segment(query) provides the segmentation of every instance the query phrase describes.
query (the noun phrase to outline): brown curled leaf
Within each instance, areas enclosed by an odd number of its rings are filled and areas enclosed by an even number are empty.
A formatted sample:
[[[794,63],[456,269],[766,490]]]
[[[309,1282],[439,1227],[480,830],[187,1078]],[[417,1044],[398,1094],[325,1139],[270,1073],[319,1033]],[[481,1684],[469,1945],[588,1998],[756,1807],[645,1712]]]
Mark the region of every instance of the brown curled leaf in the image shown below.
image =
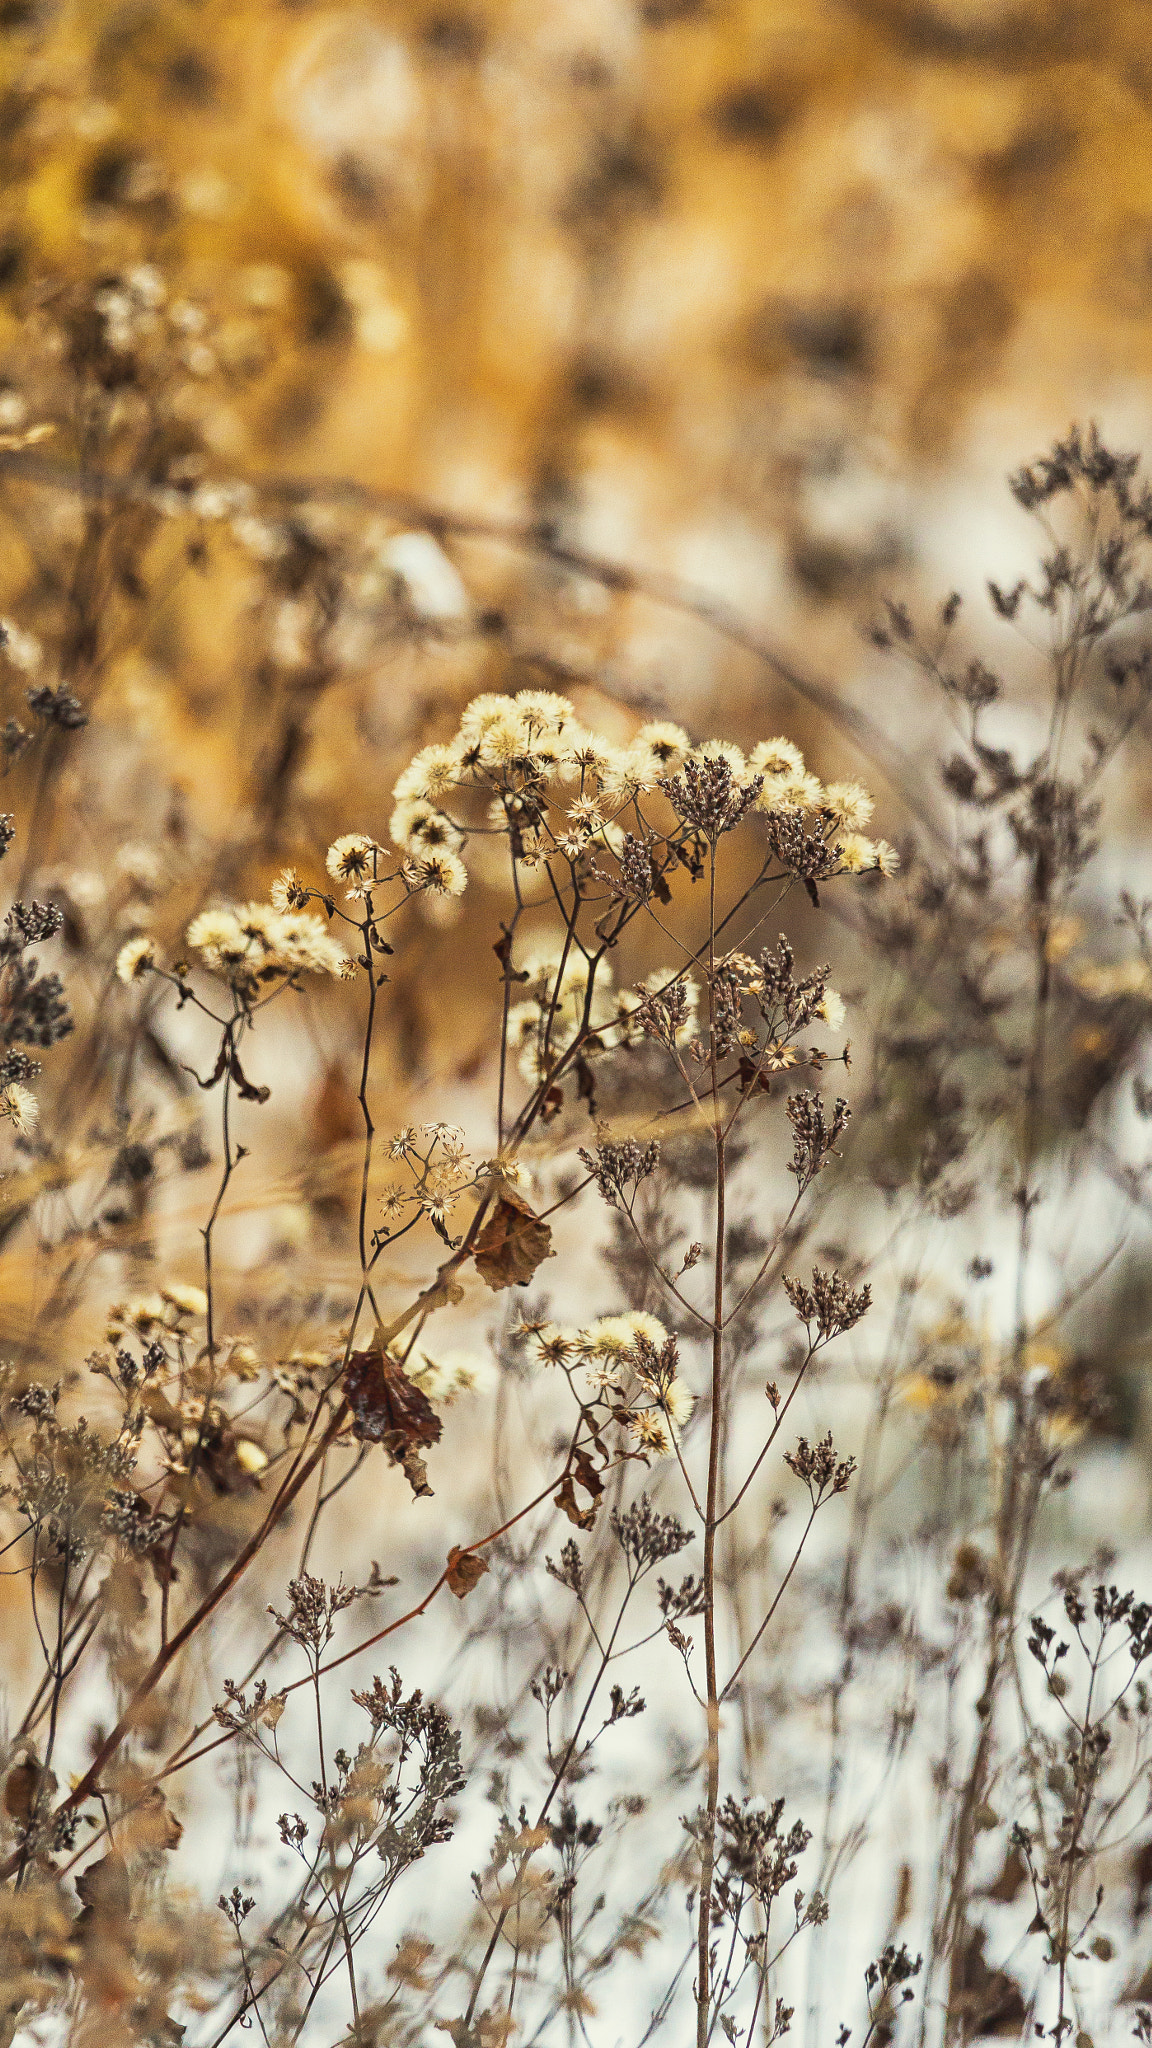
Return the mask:
[[[539,1218],[520,1194],[506,1184],[476,1240],[474,1255],[476,1267],[490,1288],[495,1291],[514,1285],[526,1286],[544,1260],[553,1255],[551,1228]]]
[[[575,1452],[571,1465],[564,1475],[554,1500],[575,1526],[586,1530],[594,1525],[603,1488],[603,1484],[587,1451],[580,1449]],[[590,1497],[590,1506],[582,1509],[579,1505],[575,1490],[577,1481]]]
[[[352,1414],[353,1434],[362,1442],[381,1443],[392,1460],[403,1465],[415,1492],[429,1491],[421,1462],[414,1454],[419,1449],[439,1442],[443,1424],[423,1392],[409,1380],[399,1365],[380,1350],[370,1349],[351,1354],[344,1375],[343,1390]],[[408,1463],[410,1456],[420,1472],[414,1474]]]
[[[426,1463],[416,1450],[410,1446],[403,1450],[398,1459],[408,1481],[414,1497],[431,1497],[434,1491],[428,1482]]]
[[[464,1550],[455,1545],[450,1548],[447,1561],[447,1584],[458,1599],[464,1599],[489,1570],[487,1563],[473,1552]]]
[[[4,1808],[18,1823],[26,1823],[31,1819],[34,1805],[39,1801],[42,1807],[45,1796],[50,1797],[56,1786],[56,1776],[50,1771],[46,1773],[33,1754],[29,1754],[9,1771],[4,1783]]]

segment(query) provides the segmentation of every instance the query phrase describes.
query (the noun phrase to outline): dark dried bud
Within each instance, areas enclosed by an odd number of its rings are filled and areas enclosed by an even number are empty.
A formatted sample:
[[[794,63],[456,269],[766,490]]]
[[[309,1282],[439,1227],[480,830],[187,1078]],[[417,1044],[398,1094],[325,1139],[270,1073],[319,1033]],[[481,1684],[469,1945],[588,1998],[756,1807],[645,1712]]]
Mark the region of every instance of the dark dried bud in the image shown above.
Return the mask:
[[[819,1342],[828,1342],[833,1337],[849,1330],[861,1319],[871,1305],[870,1288],[866,1285],[858,1291],[852,1291],[838,1272],[828,1273],[814,1266],[811,1289],[794,1278],[784,1277],[784,1289],[799,1319],[811,1329],[814,1324]]]

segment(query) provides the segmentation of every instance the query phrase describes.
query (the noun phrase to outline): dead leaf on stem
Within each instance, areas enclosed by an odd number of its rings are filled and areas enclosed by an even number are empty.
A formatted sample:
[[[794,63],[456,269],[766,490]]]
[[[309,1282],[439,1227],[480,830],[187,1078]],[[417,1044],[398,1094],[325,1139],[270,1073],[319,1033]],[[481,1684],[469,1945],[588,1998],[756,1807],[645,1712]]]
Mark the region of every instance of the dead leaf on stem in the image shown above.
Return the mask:
[[[506,1185],[477,1238],[474,1253],[476,1268],[494,1292],[513,1285],[527,1286],[542,1262],[553,1255],[551,1227],[539,1219],[523,1197]]]
[[[473,1552],[461,1549],[454,1545],[449,1551],[447,1563],[447,1583],[457,1598],[463,1600],[489,1570],[487,1563]]]
[[[587,1451],[578,1448],[553,1500],[574,1525],[585,1530],[593,1527],[604,1486]],[[579,1506],[575,1490],[577,1481],[590,1497],[590,1505],[583,1509]]]
[[[352,1413],[352,1433],[362,1442],[380,1443],[392,1460],[402,1466],[415,1495],[430,1494],[424,1463],[418,1454],[419,1449],[439,1442],[443,1424],[424,1393],[409,1380],[399,1365],[379,1350],[371,1349],[351,1354],[344,1374],[343,1389]]]

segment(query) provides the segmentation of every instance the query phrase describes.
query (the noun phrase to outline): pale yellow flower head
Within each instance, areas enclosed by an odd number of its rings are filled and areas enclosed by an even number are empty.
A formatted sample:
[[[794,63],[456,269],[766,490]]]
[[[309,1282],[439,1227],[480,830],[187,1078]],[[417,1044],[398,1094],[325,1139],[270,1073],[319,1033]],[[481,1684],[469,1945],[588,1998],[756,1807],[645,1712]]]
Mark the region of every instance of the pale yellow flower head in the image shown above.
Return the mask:
[[[156,955],[155,942],[151,936],[142,935],[128,941],[119,950],[115,965],[115,972],[121,983],[130,984],[143,978],[155,964]]]
[[[467,871],[458,854],[447,848],[416,851],[404,865],[404,875],[413,891],[427,891],[433,895],[455,897],[462,895],[467,885]]]
[[[17,1135],[26,1135],[33,1129],[39,1118],[39,1103],[32,1091],[19,1082],[11,1081],[0,1088],[0,1116],[11,1124]]]
[[[329,847],[326,857],[326,869],[333,881],[349,883],[346,893],[349,900],[363,899],[377,877],[377,856],[380,850],[372,838],[362,833],[349,833],[339,838]]]
[[[874,800],[860,784],[853,782],[838,782],[826,785],[822,807],[831,812],[837,823],[854,832],[861,832],[870,820],[874,807]]]

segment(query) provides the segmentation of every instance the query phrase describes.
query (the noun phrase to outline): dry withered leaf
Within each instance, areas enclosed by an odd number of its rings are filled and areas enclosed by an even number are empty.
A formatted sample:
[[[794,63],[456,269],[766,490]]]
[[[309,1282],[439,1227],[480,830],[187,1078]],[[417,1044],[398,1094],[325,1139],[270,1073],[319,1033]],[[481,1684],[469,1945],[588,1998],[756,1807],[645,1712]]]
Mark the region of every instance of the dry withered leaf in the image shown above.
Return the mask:
[[[409,1380],[399,1365],[376,1348],[352,1353],[344,1372],[343,1389],[352,1413],[353,1434],[362,1442],[381,1443],[396,1462],[403,1462],[404,1452],[439,1442],[443,1425],[423,1392]]]
[[[77,1923],[77,1929],[82,1932],[94,1921],[125,1921],[130,1911],[131,1897],[127,1866],[123,1857],[112,1851],[75,1878],[75,1886],[84,1910]]]
[[[462,1550],[455,1545],[450,1548],[448,1556],[447,1583],[457,1598],[464,1599],[489,1570],[487,1563],[473,1552]]]
[[[554,1501],[574,1525],[585,1530],[593,1527],[603,1489],[603,1484],[587,1451],[580,1449],[575,1452],[571,1465],[564,1475]],[[590,1497],[590,1505],[583,1510],[579,1506],[575,1490],[577,1480]]]
[[[41,1810],[43,1812],[43,1798],[48,1798],[55,1789],[56,1781],[54,1774],[50,1772],[46,1775],[34,1755],[30,1754],[9,1771],[4,1784],[4,1806],[9,1815],[18,1822],[26,1823],[31,1819],[33,1806],[42,1793]]]
[[[474,1251],[475,1264],[488,1286],[495,1291],[514,1285],[527,1286],[542,1261],[553,1255],[551,1227],[540,1220],[522,1196],[506,1184],[477,1238]]]
[[[428,1482],[426,1463],[415,1449],[410,1446],[403,1450],[398,1460],[403,1470],[415,1497],[432,1496],[433,1490]]]

